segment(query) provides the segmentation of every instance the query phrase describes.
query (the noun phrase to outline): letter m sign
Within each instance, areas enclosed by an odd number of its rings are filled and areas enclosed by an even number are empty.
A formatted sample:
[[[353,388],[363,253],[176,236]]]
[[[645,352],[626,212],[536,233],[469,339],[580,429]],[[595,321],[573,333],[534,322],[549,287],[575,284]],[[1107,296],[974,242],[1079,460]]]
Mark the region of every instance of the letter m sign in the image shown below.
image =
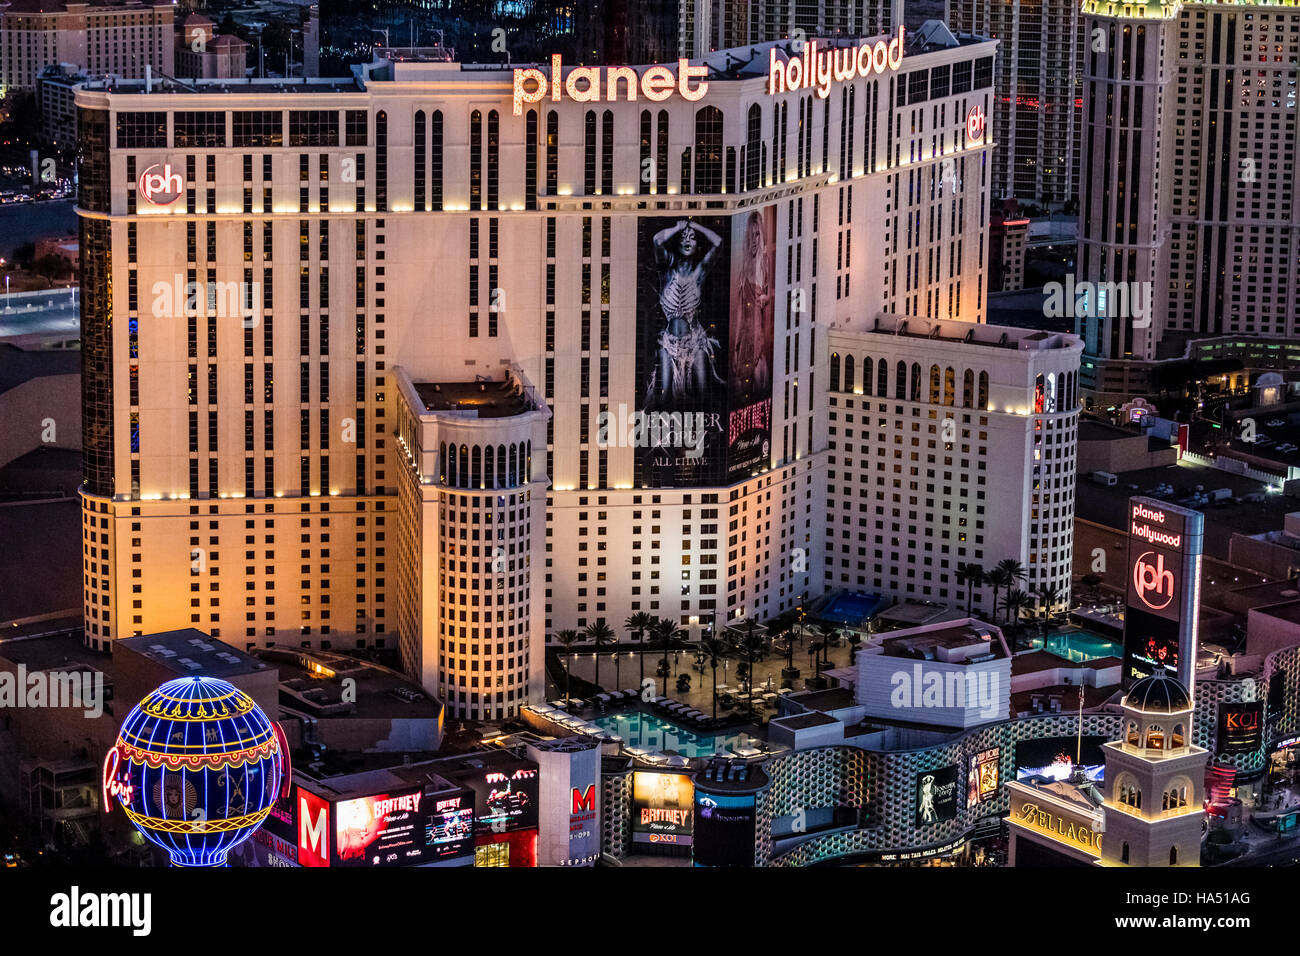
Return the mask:
[[[576,787],[572,789],[572,813],[577,814],[595,811],[596,789],[594,783],[586,789],[585,793]]]

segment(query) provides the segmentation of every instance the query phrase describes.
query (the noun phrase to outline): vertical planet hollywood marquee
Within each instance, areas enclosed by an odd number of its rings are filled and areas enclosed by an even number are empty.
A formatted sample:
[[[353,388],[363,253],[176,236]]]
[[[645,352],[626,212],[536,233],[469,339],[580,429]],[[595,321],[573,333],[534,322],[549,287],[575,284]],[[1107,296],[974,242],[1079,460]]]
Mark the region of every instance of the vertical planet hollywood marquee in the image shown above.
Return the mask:
[[[1156,499],[1135,496],[1127,502],[1129,541],[1126,568],[1126,597],[1123,684],[1124,688],[1162,666],[1168,667],[1189,690],[1193,686],[1198,639],[1198,616],[1204,517],[1200,512],[1174,506]]]
[[[566,69],[559,54],[550,56],[549,74],[534,66],[513,69],[513,115],[522,115],[525,106],[568,99],[577,102],[635,102],[640,97],[653,102],[663,102],[675,94],[691,102],[702,100],[709,90],[707,65],[692,65],[687,58],[678,58],[676,68],[660,65],[639,68],[628,66],[595,67],[581,66]],[[786,56],[780,44],[770,47],[767,92],[768,96],[813,89],[821,99],[828,97],[833,84],[898,70],[904,57],[904,29],[901,25],[893,39],[873,38],[851,45],[820,49],[818,40],[807,40],[793,56]]]

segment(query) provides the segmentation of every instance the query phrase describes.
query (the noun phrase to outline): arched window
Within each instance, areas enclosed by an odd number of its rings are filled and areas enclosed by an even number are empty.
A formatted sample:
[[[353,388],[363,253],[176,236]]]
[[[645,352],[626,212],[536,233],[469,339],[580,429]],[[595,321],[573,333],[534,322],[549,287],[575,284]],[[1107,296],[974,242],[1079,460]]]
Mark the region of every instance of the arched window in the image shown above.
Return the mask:
[[[433,210],[443,210],[443,115],[440,110],[436,110],[431,113],[430,122],[430,206]]]
[[[989,381],[987,371],[980,371],[978,381],[978,400],[977,407],[980,409],[988,409],[988,391]]]
[[[937,365],[931,365],[930,370],[929,403],[937,405],[940,401],[941,389],[941,383],[940,370]]]
[[[587,110],[584,117],[584,194],[591,195],[596,192],[597,150],[597,118],[594,110]],[[470,208],[475,208],[472,203]]]
[[[907,366],[904,361],[898,360],[896,367],[895,392],[894,398],[904,401],[907,397]]]
[[[457,486],[461,488],[469,487],[470,483],[470,457],[467,446],[462,444],[459,449],[459,465]]]
[[[1121,863],[1128,864],[1130,860],[1130,849],[1128,841],[1124,841],[1122,844],[1121,853]]]
[[[518,444],[512,443],[509,449],[509,461],[508,465],[509,471],[509,482],[511,487],[518,486]]]
[[[470,209],[481,209],[483,201],[482,176],[482,113],[478,110],[473,110],[470,116],[470,141],[469,145],[470,159]]]
[[[648,194],[651,188],[652,156],[652,113],[648,110],[642,110],[640,116],[639,163],[638,177],[639,181],[638,191],[642,194]]]
[[[955,405],[955,375],[953,367],[946,367],[944,375],[944,405],[950,407]]]
[[[707,106],[697,110],[695,116],[694,193],[716,194],[723,192],[723,113],[717,106]]]
[[[413,158],[414,170],[414,208],[418,211],[426,210],[426,182],[427,164],[426,151],[427,147],[426,126],[426,116],[424,110],[417,110],[414,116],[414,153]]]
[[[656,186],[655,192],[662,195],[668,193],[669,183],[669,118],[667,110],[661,109],[657,116],[657,139],[655,165]]]
[[[911,376],[909,397],[912,402],[920,402],[921,380],[921,364],[913,362],[911,366]]]
[[[490,110],[488,115],[487,134],[487,185],[486,208],[490,210],[497,210],[499,206],[500,150],[499,114],[497,110]]]
[[[444,483],[454,487],[456,483],[458,467],[458,458],[456,446],[452,445],[448,450],[447,467],[444,479]]]
[[[1165,734],[1164,729],[1161,725],[1153,724],[1146,727],[1146,741],[1145,745],[1147,749],[1156,750],[1161,750],[1165,749]]]
[[[845,356],[844,367],[844,391],[849,392],[853,391],[855,383],[855,374],[854,359],[852,355]]]
[[[830,367],[829,371],[830,377],[830,391],[840,391],[840,358],[838,352],[833,352],[830,357]]]
[[[877,364],[876,395],[882,398],[887,397],[888,374],[888,361],[882,358]]]
[[[614,143],[614,118],[612,110],[605,110],[602,115],[601,176],[601,194],[613,194],[613,165]]]
[[[975,399],[974,392],[974,377],[971,369],[966,369],[963,374],[963,392],[962,407],[969,409],[972,408]]]
[[[1177,865],[1178,861],[1178,850],[1176,844],[1175,846],[1171,846],[1169,856],[1169,864],[1172,866]]]
[[[486,447],[484,455],[484,487],[492,489],[497,487],[495,466],[496,456],[493,446],[490,445]]]
[[[558,113],[553,110],[547,113],[546,124],[546,191],[547,195],[555,195],[558,188],[558,148],[559,144],[558,125]]]
[[[476,444],[472,450],[471,487],[478,488],[482,487],[482,456],[481,447]]]
[[[753,104],[749,109],[747,119],[745,170],[745,189],[750,190],[759,188],[761,172],[761,138],[762,113],[759,104]]]
[[[1127,743],[1135,747],[1140,746],[1140,740],[1137,722],[1130,720],[1127,725],[1126,736]]]
[[[1186,745],[1184,724],[1175,724],[1172,731],[1171,748],[1180,748]]]
[[[868,395],[873,395],[874,367],[874,363],[872,358],[868,356],[863,359],[862,373],[863,379],[863,394]]]
[[[440,443],[439,458],[439,483],[445,484],[447,479],[447,446],[445,442]]]
[[[501,445],[497,447],[497,465],[498,487],[508,487],[508,477],[505,445]]]

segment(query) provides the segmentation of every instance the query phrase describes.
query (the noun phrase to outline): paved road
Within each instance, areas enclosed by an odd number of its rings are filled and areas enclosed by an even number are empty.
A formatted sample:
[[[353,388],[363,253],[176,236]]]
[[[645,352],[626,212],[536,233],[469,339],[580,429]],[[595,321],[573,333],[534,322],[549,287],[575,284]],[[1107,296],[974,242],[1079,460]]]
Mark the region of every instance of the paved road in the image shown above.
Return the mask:
[[[72,338],[80,337],[79,298],[79,289],[57,289],[5,295],[0,286],[0,338],[32,334],[57,334]]]

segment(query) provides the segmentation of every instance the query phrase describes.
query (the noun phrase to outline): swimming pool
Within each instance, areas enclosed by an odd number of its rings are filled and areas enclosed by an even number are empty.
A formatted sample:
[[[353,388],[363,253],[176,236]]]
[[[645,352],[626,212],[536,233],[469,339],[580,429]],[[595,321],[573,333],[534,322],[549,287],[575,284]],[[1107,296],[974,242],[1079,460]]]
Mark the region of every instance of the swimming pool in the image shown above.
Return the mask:
[[[843,626],[860,626],[870,619],[881,606],[883,599],[878,595],[854,592],[843,592],[833,596],[823,607],[817,609],[812,615],[816,620]]]
[[[725,750],[750,736],[742,733],[726,735],[703,735],[694,733],[660,718],[638,711],[630,711],[593,718],[591,722],[606,731],[622,738],[626,746],[657,752],[673,751],[685,757],[709,756],[717,752]]]
[[[1073,630],[1048,635],[1044,646],[1044,638],[1034,637],[1030,643],[1033,648],[1042,649],[1073,662],[1079,663],[1104,657],[1123,657],[1122,645],[1119,640],[1085,630]]]

